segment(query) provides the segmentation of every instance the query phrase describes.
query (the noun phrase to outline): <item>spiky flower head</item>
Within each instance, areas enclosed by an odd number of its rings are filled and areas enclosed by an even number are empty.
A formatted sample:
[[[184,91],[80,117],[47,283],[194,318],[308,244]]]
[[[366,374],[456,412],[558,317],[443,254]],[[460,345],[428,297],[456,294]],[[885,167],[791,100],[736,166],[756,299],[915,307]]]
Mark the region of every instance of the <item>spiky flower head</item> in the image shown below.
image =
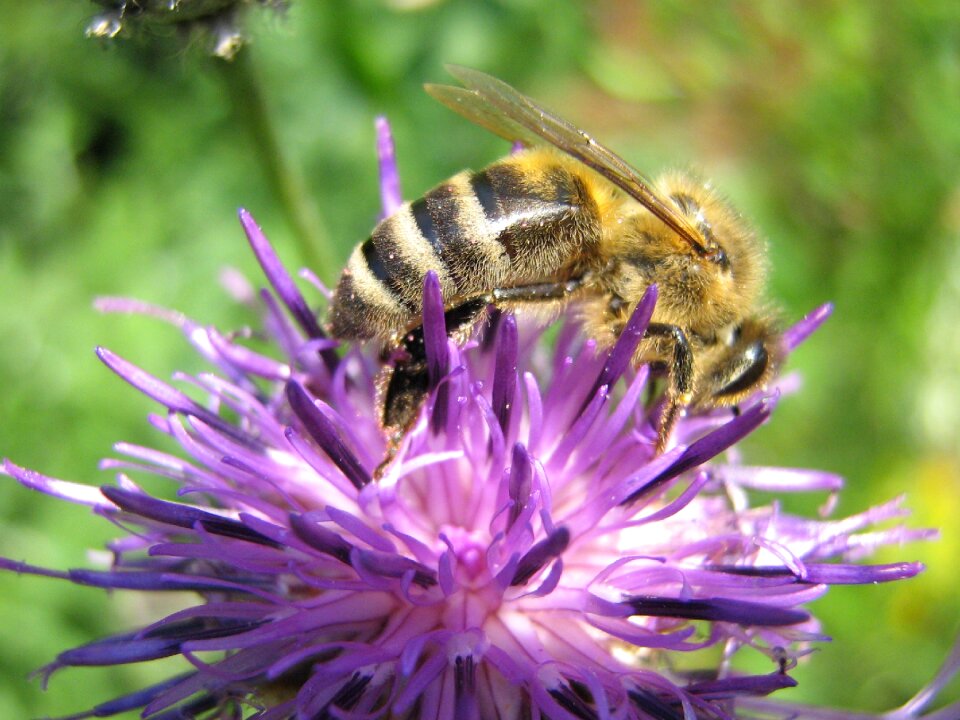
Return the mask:
[[[171,30],[191,38],[200,37],[211,55],[230,60],[246,41],[243,17],[253,5],[262,6],[278,11],[286,9],[287,0],[94,0],[105,8],[88,22],[86,32],[88,37],[109,40],[119,36],[140,33],[160,33]]]
[[[111,544],[112,567],[59,572],[3,560],[4,567],[103,588],[152,593],[191,591],[197,602],[149,625],[65,651],[43,671],[44,680],[65,666],[117,666],[180,655],[187,672],[71,718],[106,717],[136,708],[146,718],[605,718],[730,718],[761,709],[770,716],[803,716],[759,698],[795,684],[789,673],[796,659],[825,638],[805,606],[833,585],[905,579],[921,570],[915,563],[853,565],[878,546],[930,536],[886,522],[904,515],[898,500],[845,519],[791,517],[776,504],[751,505],[752,490],[837,493],[841,480],[827,473],[743,465],[733,446],[770,417],[777,393],[755,397],[737,415],[725,409],[682,419],[672,449],[655,454],[658,403],[646,402],[649,370],[629,363],[657,301],[653,287],[641,300],[614,348],[602,352],[568,319],[551,345],[512,315],[495,315],[475,339],[460,347],[446,336],[439,284],[432,273],[424,278],[423,334],[432,383],[425,409],[381,478],[372,476],[386,449],[376,417],[379,361],[373,349],[335,346],[250,215],[241,210],[241,221],[272,289],[241,293],[262,312],[262,331],[225,334],[169,311],[127,300],[101,299],[101,309],[152,314],[177,325],[214,371],[165,382],[104,348],[96,353],[106,366],[161,407],[149,422],[181,448],[176,454],[121,442],[103,468],[116,472],[116,482],[98,489],[50,478],[6,461],[5,472],[29,487],[94,509],[131,533]],[[739,675],[729,661],[746,646],[770,657],[769,673]],[[179,484],[177,502],[151,496],[135,478],[155,474]],[[827,317],[822,307],[784,335],[788,352]],[[384,204],[396,202],[396,182],[387,182]],[[381,156],[389,147],[387,128],[381,125]],[[267,336],[265,348],[250,338]]]

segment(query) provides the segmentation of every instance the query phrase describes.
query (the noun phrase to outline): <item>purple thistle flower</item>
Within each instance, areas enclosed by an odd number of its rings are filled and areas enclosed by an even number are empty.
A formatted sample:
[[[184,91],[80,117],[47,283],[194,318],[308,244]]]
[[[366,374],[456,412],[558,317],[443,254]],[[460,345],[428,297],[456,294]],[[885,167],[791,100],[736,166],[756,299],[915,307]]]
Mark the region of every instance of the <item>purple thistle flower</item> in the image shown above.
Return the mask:
[[[44,682],[65,666],[114,666],[180,655],[187,671],[167,681],[70,717],[76,720],[139,710],[144,717],[298,718],[731,718],[759,712],[771,717],[839,717],[762,698],[794,683],[787,671],[824,636],[805,606],[833,585],[899,580],[920,572],[919,564],[853,565],[879,546],[932,537],[932,532],[885,524],[906,514],[898,500],[843,519],[791,517],[775,505],[750,506],[750,490],[838,492],[840,479],[824,472],[744,466],[728,448],[768,419],[778,395],[757,396],[736,415],[722,410],[681,419],[670,451],[655,455],[657,409],[643,403],[649,373],[628,363],[657,302],[655,288],[646,293],[614,348],[602,353],[568,321],[552,350],[537,342],[539,332],[511,315],[498,316],[481,339],[459,346],[445,336],[439,283],[431,273],[424,280],[424,334],[432,388],[424,411],[380,479],[371,478],[386,449],[377,421],[377,359],[359,346],[338,353],[250,215],[241,211],[242,223],[273,290],[260,293],[264,326],[272,342],[267,352],[174,313],[131,301],[100,300],[102,309],[152,314],[178,326],[217,372],[176,378],[179,389],[103,348],[96,353],[108,368],[162,407],[149,421],[181,447],[179,455],[121,442],[102,467],[117,473],[117,484],[95,489],[41,475],[5,461],[4,472],[32,489],[88,506],[131,532],[110,546],[115,561],[110,569],[54,571],[2,559],[2,567],[108,589],[195,592],[197,603],[149,625],[65,651],[42,671]],[[686,674],[674,669],[673,657],[708,647],[722,648],[723,663]],[[727,661],[741,647],[752,647],[771,658],[770,673],[742,676]],[[177,502],[147,495],[133,478],[146,473],[179,483]],[[791,349],[827,317],[823,307],[785,334]],[[901,717],[919,717],[919,701]]]

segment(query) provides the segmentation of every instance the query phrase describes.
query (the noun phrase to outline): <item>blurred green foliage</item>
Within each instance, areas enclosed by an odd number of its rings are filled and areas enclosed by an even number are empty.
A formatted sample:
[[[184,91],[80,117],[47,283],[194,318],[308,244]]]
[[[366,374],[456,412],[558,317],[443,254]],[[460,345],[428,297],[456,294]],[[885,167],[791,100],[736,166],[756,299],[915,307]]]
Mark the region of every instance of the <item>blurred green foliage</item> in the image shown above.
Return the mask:
[[[861,709],[885,709],[903,701],[930,676],[958,631],[960,478],[960,6],[952,0],[868,2],[650,3],[517,0],[435,2],[407,11],[379,2],[294,3],[287,16],[252,12],[243,68],[259,78],[280,153],[303,178],[324,241],[306,254],[266,172],[263,144],[249,131],[256,108],[232,69],[170,31],[105,45],[83,39],[84,25],[97,9],[81,2],[3,0],[0,47],[0,453],[51,475],[97,484],[110,480],[95,465],[116,440],[159,442],[142,418],[152,407],[96,363],[91,346],[101,342],[162,377],[203,366],[174,330],[147,319],[97,315],[89,305],[95,295],[133,296],[184,311],[196,319],[229,328],[246,322],[217,282],[224,265],[260,280],[234,216],[239,204],[251,209],[290,265],[325,257],[316,273],[331,283],[352,246],[368,233],[378,213],[372,118],[384,113],[393,121],[405,195],[410,199],[463,167],[484,165],[504,152],[505,144],[451,115],[420,91],[422,81],[445,81],[444,61],[474,66],[503,78],[589,129],[648,174],[673,165],[693,166],[716,181],[769,240],[773,271],[771,294],[789,321],[827,300],[836,302],[836,315],[790,362],[805,384],[743,450],[750,463],[824,468],[849,478],[839,511],[850,513],[906,491],[916,524],[942,527],[940,542],[884,552],[882,560],[923,559],[930,567],[922,577],[896,587],[837,589],[814,607],[835,641],[795,672],[802,686],[784,697]],[[143,600],[6,574],[0,576],[0,716],[14,718],[78,710],[141,685],[151,670],[73,671],[56,677],[46,696],[23,678],[65,648],[149,619]],[[8,481],[0,484],[0,546],[5,556],[62,569],[90,564],[86,548],[99,548],[115,531],[83,510],[44,500]]]

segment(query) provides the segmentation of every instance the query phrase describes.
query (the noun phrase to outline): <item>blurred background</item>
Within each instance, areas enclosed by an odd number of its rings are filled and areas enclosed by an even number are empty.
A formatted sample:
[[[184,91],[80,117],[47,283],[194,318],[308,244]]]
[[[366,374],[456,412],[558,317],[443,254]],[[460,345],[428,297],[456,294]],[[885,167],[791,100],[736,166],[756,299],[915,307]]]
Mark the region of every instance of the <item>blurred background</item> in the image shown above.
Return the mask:
[[[779,697],[874,712],[901,704],[933,674],[960,628],[960,321],[960,5],[953,1],[695,3],[550,0],[294,2],[286,13],[255,7],[238,19],[249,42],[231,63],[210,55],[211,38],[158,22],[107,43],[84,37],[101,6],[78,1],[0,2],[0,455],[53,476],[100,485],[111,479],[96,466],[116,440],[156,443],[143,418],[154,407],[95,361],[93,345],[104,344],[162,377],[203,366],[174,329],[149,319],[98,315],[90,305],[96,295],[131,296],[181,310],[195,319],[229,329],[248,322],[219,285],[225,266],[261,281],[235,216],[238,205],[250,208],[290,267],[306,264],[333,283],[352,246],[369,234],[378,214],[373,118],[384,113],[393,124],[405,198],[412,199],[462,168],[483,166],[506,152],[506,144],[453,115],[421,92],[423,81],[447,82],[444,62],[464,64],[499,76],[587,129],[647,174],[677,166],[694,168],[715,182],[768,240],[773,268],[770,296],[789,322],[829,299],[837,305],[833,319],[790,359],[805,384],[743,448],[748,463],[825,469],[848,479],[837,512],[846,515],[906,492],[914,526],[941,527],[941,541],[884,551],[877,561],[922,560],[929,569],[917,579],[892,586],[835,589],[813,607],[834,639],[794,673],[801,686]],[[141,686],[155,669],[75,670],[55,677],[47,694],[25,676],[64,649],[136,624],[152,614],[139,598],[0,573],[0,718],[68,713]],[[0,555],[60,569],[90,565],[90,553],[119,532],[82,509],[42,498],[0,477]],[[825,497],[787,504],[810,514]],[[278,193],[276,178],[286,163],[287,191]]]

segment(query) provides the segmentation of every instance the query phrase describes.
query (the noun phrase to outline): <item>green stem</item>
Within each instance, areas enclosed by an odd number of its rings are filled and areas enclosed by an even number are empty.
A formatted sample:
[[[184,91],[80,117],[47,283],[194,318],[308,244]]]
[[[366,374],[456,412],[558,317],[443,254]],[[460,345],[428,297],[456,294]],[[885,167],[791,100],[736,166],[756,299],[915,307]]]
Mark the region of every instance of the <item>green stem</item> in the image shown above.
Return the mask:
[[[325,280],[329,280],[335,261],[330,252],[331,247],[321,218],[315,205],[310,201],[303,175],[298,167],[289,162],[281,147],[253,62],[250,57],[251,48],[247,47],[241,50],[233,60],[219,63],[233,104],[236,118],[245,125],[251,137],[253,149],[268,183],[273,190],[294,231],[295,238],[304,263]]]

